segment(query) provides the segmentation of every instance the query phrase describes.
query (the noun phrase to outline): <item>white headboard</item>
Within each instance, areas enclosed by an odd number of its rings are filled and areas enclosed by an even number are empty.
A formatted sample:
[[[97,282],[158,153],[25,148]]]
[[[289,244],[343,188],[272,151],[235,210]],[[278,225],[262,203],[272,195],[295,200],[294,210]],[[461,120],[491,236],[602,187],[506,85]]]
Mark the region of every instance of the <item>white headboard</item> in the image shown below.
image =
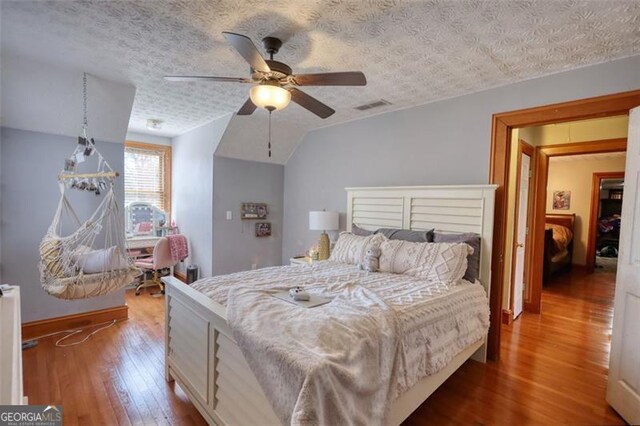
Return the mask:
[[[458,186],[427,186],[346,188],[348,193],[347,230],[351,231],[352,223],[369,230],[375,230],[379,228],[394,228],[416,230],[434,230],[454,233],[471,232],[481,235],[481,254],[479,279],[489,295],[491,278],[491,261],[493,237],[494,203],[496,185],[462,185]]]

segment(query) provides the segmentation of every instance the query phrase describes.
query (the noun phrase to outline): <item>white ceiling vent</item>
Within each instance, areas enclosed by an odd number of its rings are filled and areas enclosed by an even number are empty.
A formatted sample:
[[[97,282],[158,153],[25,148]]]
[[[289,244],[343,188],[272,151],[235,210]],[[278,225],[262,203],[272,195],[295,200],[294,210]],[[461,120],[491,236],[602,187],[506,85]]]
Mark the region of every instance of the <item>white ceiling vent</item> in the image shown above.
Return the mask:
[[[361,105],[354,108],[355,109],[361,111],[369,110],[370,109],[384,106],[389,105],[392,103],[388,101],[383,99],[379,99],[379,100],[366,104]]]

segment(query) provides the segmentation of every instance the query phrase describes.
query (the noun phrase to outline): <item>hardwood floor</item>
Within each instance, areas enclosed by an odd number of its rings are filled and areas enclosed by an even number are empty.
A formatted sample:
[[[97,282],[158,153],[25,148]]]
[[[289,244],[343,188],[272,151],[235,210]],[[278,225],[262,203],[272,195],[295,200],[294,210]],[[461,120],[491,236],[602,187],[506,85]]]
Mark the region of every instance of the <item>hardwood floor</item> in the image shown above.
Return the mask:
[[[543,289],[541,315],[524,313],[510,326],[502,326],[501,360],[483,365],[469,361],[435,392],[407,421],[407,425],[438,424],[484,424],[488,425],[527,424],[625,424],[605,400],[613,307],[615,275],[611,273],[599,273],[588,275],[576,272],[561,276]]]
[[[566,275],[543,289],[542,315],[524,314],[509,327],[504,327],[500,362],[483,365],[472,361],[466,363],[407,420],[406,425],[443,424],[505,425],[510,424],[623,424],[622,419],[605,403],[605,396],[614,286],[613,273],[599,273],[587,276]],[[54,347],[55,338],[42,339],[37,347],[24,351],[25,390],[32,404],[62,404],[65,425],[130,424],[205,424],[203,419],[176,384],[165,383],[163,362],[164,328],[163,300],[145,293],[139,298],[127,293],[130,319],[99,333],[83,344],[66,348]]]
[[[23,351],[23,363],[25,390],[30,404],[63,405],[63,424],[68,425],[114,425],[118,424],[207,425],[204,420],[175,383],[168,384],[164,378],[164,299],[151,297],[146,291],[137,297],[128,290],[126,300],[129,307],[129,319],[96,334],[83,344],[64,348],[55,347],[55,342],[60,336],[41,339],[37,347]],[[68,342],[80,340],[87,333],[70,338]]]

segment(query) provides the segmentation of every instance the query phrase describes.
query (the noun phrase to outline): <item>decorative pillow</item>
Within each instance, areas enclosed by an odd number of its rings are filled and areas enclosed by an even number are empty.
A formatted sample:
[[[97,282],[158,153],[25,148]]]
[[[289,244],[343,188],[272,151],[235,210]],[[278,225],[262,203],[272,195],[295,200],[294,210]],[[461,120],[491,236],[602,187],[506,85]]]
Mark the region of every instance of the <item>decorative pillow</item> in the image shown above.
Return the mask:
[[[380,245],[381,253],[379,267],[381,272],[387,272],[405,274],[431,281],[450,283],[459,281],[464,275],[467,268],[467,256],[472,253],[473,249],[465,243],[419,243],[396,240],[386,240]]]
[[[374,233],[383,235],[391,240],[400,240],[412,242],[433,242],[433,229],[425,231],[418,231],[401,229],[385,228],[380,228]]]
[[[473,253],[468,256],[468,265],[464,277],[468,281],[473,282],[479,278],[481,240],[479,235],[474,233],[453,234],[437,232],[436,230],[433,241],[437,243],[452,242],[462,242],[468,244],[473,249]]]
[[[367,251],[373,248],[379,248],[381,243],[386,239],[383,235],[358,236],[348,232],[342,232],[339,237],[331,254],[329,260],[350,264],[363,264]]]
[[[94,250],[74,255],[73,258],[78,264],[85,274],[101,273],[120,269],[124,269],[129,266],[127,258],[123,256],[117,246],[113,246],[108,249]]]
[[[351,233],[357,236],[368,236],[373,234],[376,232],[364,229],[353,223]]]
[[[65,276],[65,269],[61,260],[62,248],[62,244],[60,240],[51,239],[42,241],[40,247],[40,252],[42,260],[46,268],[51,275],[56,278],[61,278]]]

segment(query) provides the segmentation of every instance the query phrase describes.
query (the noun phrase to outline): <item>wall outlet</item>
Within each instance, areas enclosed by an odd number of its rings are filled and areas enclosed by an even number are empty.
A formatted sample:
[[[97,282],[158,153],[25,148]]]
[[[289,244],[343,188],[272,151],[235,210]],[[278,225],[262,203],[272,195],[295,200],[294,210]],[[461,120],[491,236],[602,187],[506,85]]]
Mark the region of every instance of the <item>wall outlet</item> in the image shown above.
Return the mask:
[[[232,211],[226,211],[226,220],[232,220]]]
[[[256,263],[252,263],[251,265],[251,269],[254,270],[258,269],[257,268],[257,264]]]

